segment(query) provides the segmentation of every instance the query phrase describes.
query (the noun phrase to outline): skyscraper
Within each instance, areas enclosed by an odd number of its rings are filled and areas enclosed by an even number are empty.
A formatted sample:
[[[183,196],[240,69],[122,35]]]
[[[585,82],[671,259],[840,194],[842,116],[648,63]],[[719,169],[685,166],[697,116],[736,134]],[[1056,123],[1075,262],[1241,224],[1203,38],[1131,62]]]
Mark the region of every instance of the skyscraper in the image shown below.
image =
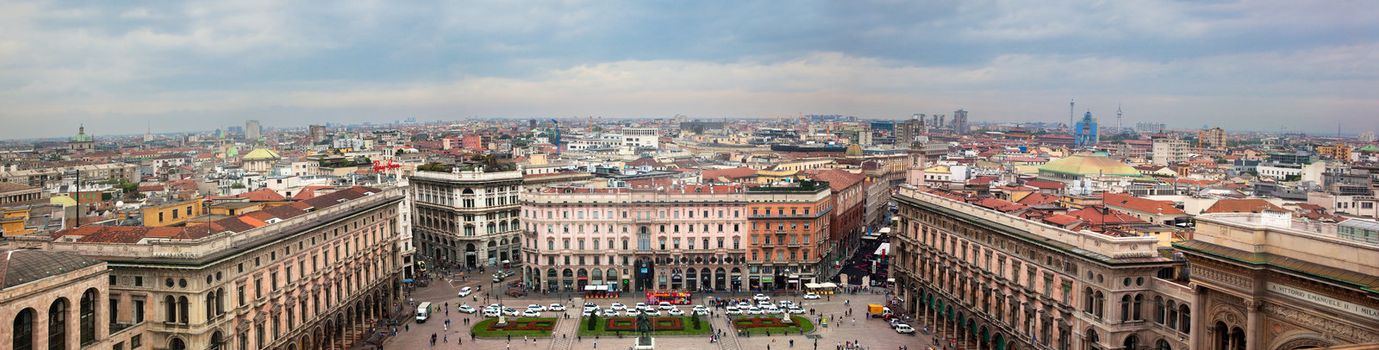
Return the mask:
[[[1075,146],[1080,147],[1091,147],[1099,142],[1097,122],[1088,110],[1085,114],[1081,121],[1077,122],[1074,128]]]
[[[253,141],[257,140],[262,137],[260,124],[258,120],[247,120],[246,123],[244,133],[245,131],[245,139],[249,141]]]
[[[968,120],[968,112],[963,109],[958,110],[954,111],[954,115],[952,120],[952,124],[954,131],[960,134],[964,134],[969,131]]]

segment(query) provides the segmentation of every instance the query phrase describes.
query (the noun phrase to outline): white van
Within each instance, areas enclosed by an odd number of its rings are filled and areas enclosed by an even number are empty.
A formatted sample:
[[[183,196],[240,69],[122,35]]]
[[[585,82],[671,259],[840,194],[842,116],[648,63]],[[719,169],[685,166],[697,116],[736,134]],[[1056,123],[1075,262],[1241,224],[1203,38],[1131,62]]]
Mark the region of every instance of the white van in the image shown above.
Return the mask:
[[[431,302],[423,302],[418,305],[416,313],[416,323],[424,323],[429,317],[431,310]]]

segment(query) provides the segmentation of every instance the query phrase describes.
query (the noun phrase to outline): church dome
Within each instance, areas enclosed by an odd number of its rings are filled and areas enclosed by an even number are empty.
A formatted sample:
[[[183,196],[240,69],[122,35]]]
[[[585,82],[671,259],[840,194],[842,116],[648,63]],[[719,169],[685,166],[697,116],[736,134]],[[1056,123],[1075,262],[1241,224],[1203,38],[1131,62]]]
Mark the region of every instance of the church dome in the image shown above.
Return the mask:
[[[1039,168],[1040,172],[1049,172],[1064,175],[1071,175],[1082,176],[1093,175],[1126,176],[1136,177],[1142,175],[1135,168],[1116,160],[1104,156],[1082,155],[1074,155],[1048,162]]]
[[[242,160],[247,161],[270,160],[277,160],[281,158],[277,153],[271,150],[267,149],[259,148],[261,149],[256,149],[246,154],[242,158]]]

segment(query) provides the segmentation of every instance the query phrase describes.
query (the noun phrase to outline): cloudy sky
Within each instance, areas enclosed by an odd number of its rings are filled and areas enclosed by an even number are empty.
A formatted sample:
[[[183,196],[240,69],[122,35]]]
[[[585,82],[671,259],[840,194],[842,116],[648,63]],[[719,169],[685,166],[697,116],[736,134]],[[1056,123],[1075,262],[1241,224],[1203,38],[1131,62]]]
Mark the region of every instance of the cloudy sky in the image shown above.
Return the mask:
[[[1124,105],[1126,125],[1151,120],[1182,128],[1210,125],[1236,129],[1334,132],[1339,123],[1349,132],[1379,128],[1379,1],[956,1],[950,2],[672,1],[444,2],[354,1],[302,2],[258,0],[212,1],[16,1],[0,1],[0,138],[70,136],[80,122],[99,134],[205,130],[258,118],[269,128],[333,122],[457,119],[469,117],[608,116],[773,117],[815,113],[894,118],[966,108],[975,121],[1066,120],[1068,98],[1113,124],[1116,104]]]

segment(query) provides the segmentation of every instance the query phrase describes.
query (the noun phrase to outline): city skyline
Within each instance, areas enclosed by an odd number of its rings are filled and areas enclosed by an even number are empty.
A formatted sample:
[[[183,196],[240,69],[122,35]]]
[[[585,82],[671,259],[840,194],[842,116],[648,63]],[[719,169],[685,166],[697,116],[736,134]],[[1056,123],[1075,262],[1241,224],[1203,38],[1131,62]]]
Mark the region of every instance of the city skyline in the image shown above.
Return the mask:
[[[0,42],[0,118],[8,123],[0,138],[62,137],[82,123],[103,134],[139,134],[151,123],[154,132],[205,130],[257,118],[269,126],[303,126],[311,123],[457,119],[473,116],[607,116],[774,117],[816,113],[887,119],[962,107],[974,111],[973,121],[1064,121],[1067,98],[1078,98],[1078,111],[1106,117],[1123,104],[1126,125],[1148,120],[1186,129],[1206,124],[1237,130],[1331,132],[1339,125],[1348,130],[1371,130],[1379,99],[1369,87],[1378,86],[1379,21],[1369,3],[1256,2],[1244,3],[1054,3],[1028,7],[1003,2],[950,5],[869,3],[852,6],[810,2],[787,8],[761,3],[715,3],[656,6],[637,3],[562,3],[403,7],[351,3],[329,8],[274,3],[82,4],[40,2],[1,4],[7,39]]]

